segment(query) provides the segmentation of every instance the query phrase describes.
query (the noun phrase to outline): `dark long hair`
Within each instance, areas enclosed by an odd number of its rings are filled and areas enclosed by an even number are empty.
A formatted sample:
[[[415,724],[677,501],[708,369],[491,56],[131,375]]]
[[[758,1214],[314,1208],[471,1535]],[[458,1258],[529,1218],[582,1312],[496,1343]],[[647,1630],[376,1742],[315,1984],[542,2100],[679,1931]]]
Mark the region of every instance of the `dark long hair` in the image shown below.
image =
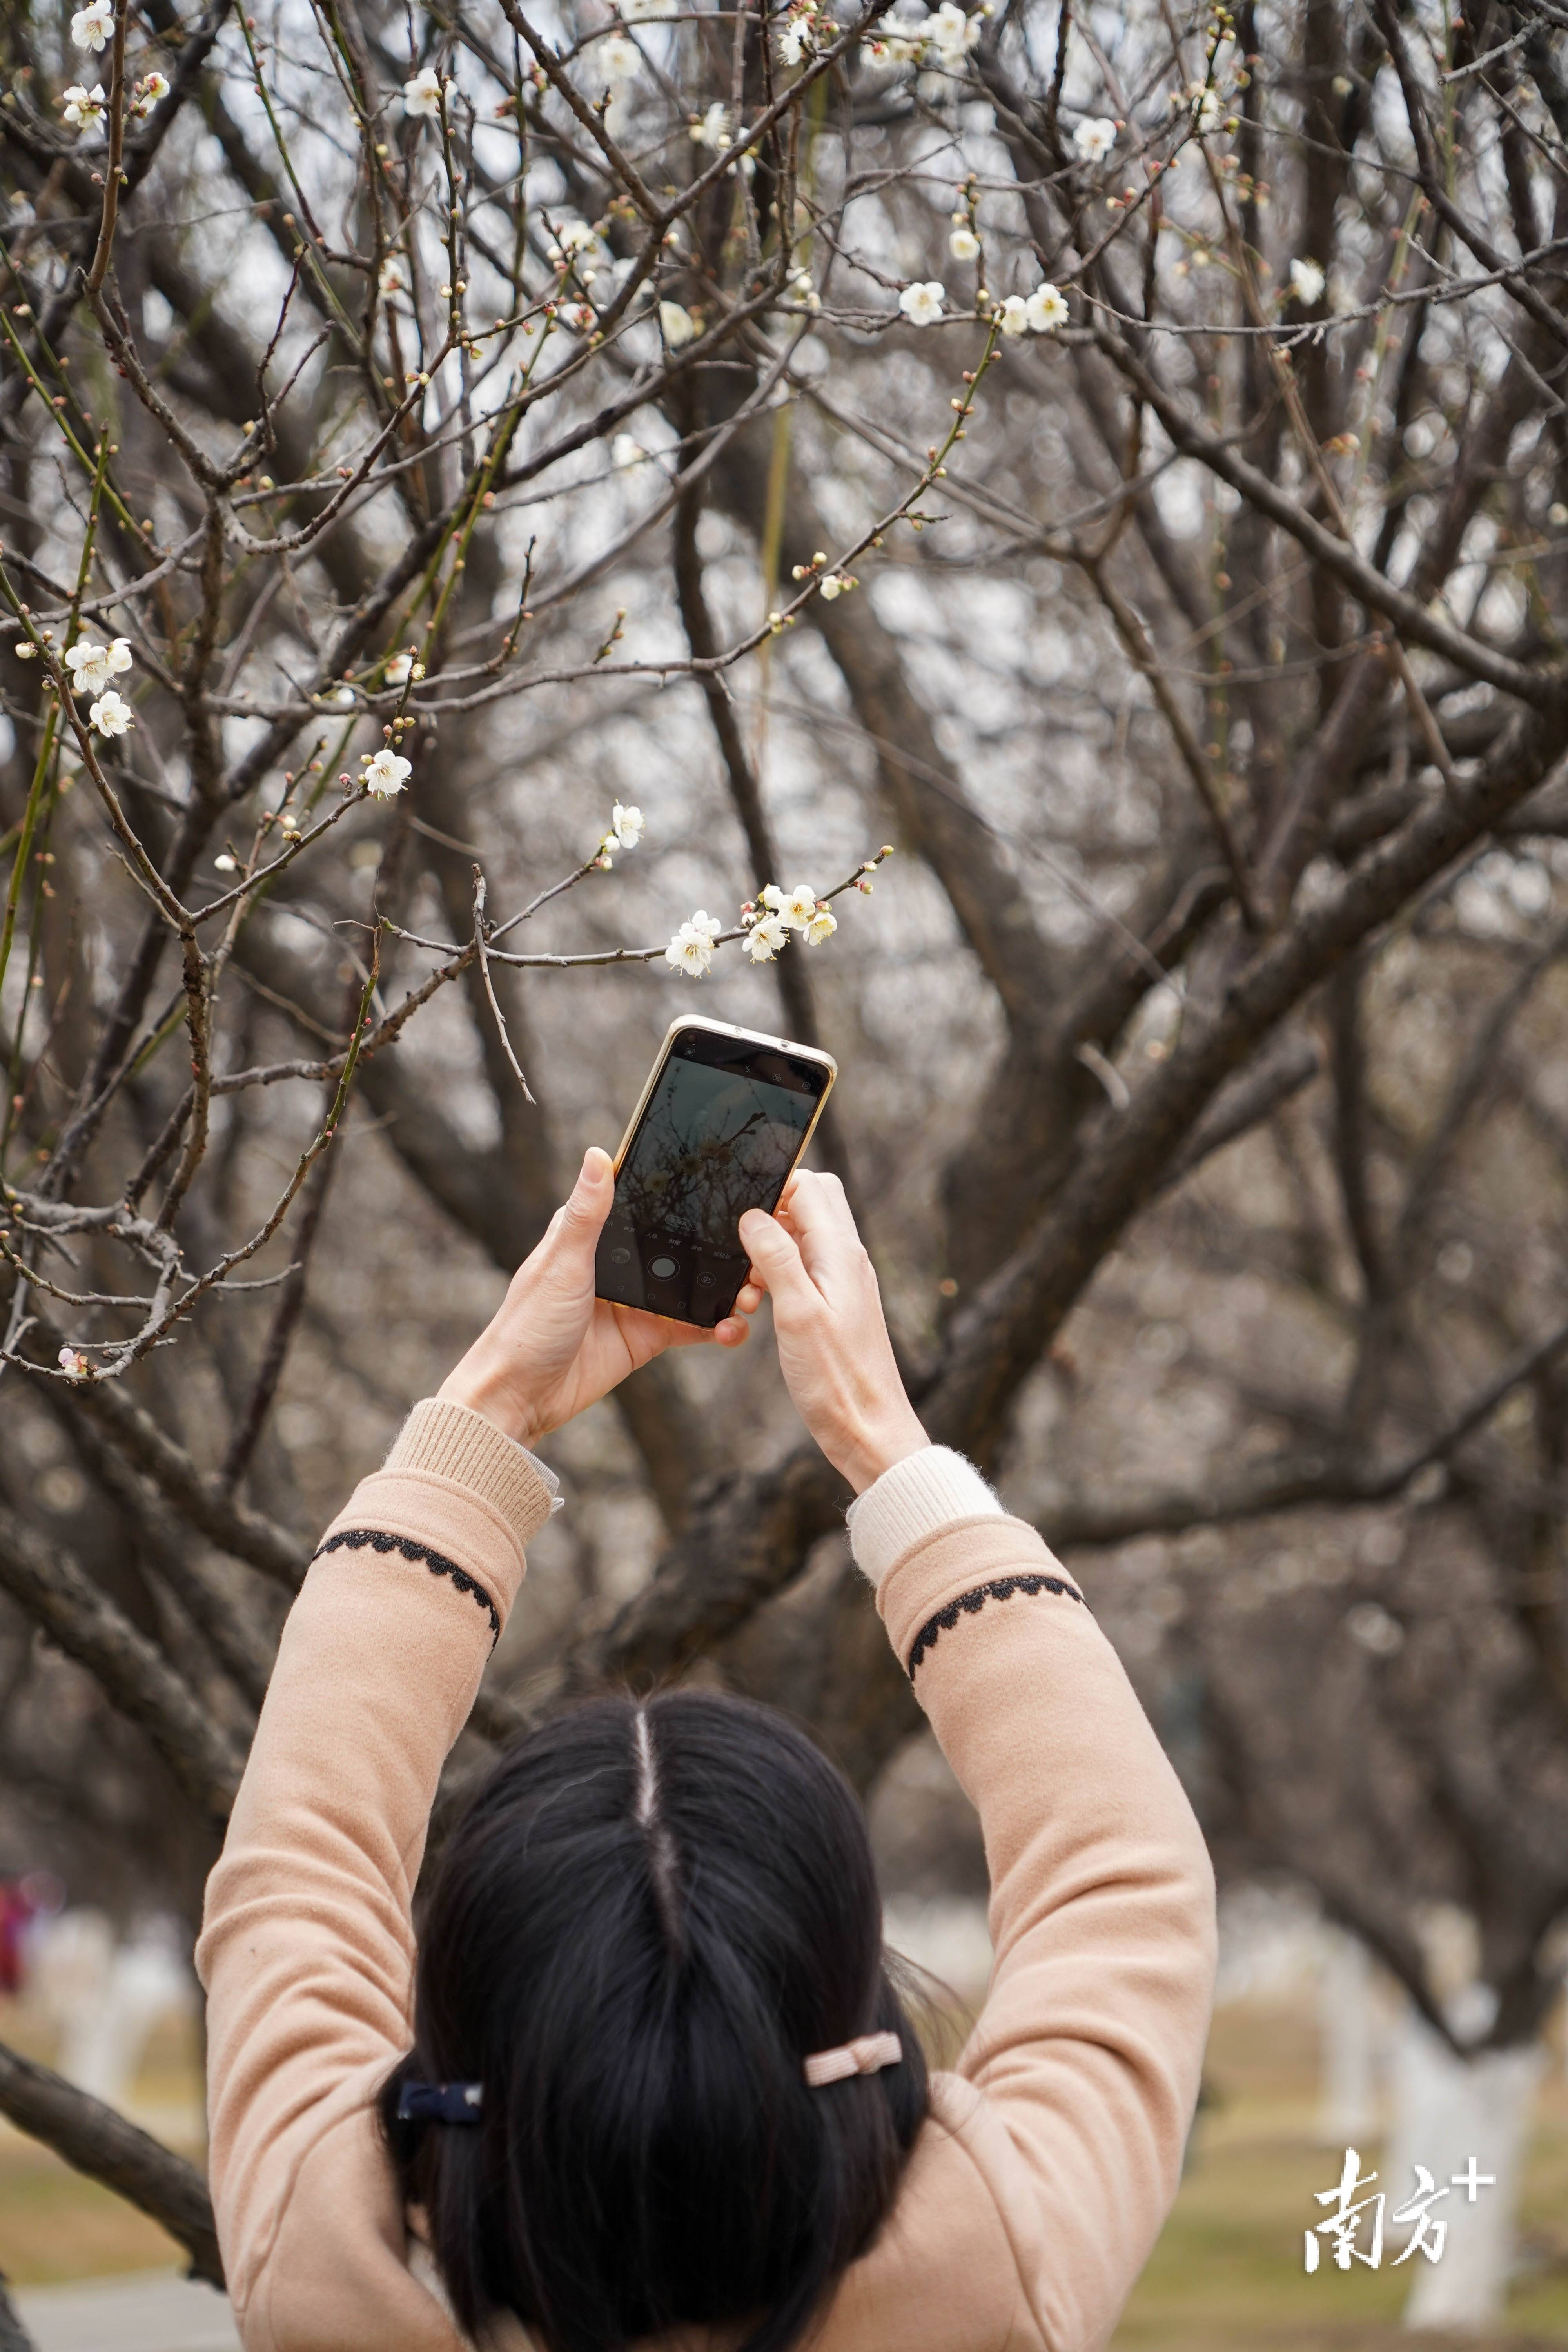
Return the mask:
[[[869,2244],[890,2207],[928,2101],[925,2061],[884,1963],[878,1896],[864,1817],[851,1789],[806,1738],[772,1710],[726,1696],[677,1689],[648,1699],[599,1698],[553,1720],[504,1755],[448,1844],[432,1894],[418,1958],[415,2046],[383,2092],[382,2116],[405,2198],[425,2207],[434,2250],[458,2321],[472,2336],[499,2310],[510,2310],[553,2352],[609,2352],[676,2325],[751,2324],[744,2352],[782,2352],[804,2334],[840,2272]],[[878,2030],[900,2034],[903,2063],[815,2091],[803,2079],[805,2055]],[[403,2078],[483,2084],[478,2125],[397,2123],[395,2112]]]

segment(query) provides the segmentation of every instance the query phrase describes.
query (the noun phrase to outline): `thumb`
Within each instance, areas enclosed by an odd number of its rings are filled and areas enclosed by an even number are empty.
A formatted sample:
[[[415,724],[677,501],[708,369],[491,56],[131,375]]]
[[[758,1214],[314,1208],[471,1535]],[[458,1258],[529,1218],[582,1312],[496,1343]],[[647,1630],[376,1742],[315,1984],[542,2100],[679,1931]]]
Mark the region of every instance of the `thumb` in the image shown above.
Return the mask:
[[[614,1197],[614,1169],[609,1155],[597,1146],[586,1150],[574,1190],[557,1214],[557,1244],[562,1253],[573,1260],[591,1260]]]
[[[778,1305],[801,1308],[818,1307],[821,1302],[820,1295],[805,1265],[794,1236],[775,1219],[760,1209],[748,1211],[740,1220],[739,1232],[755,1270]]]

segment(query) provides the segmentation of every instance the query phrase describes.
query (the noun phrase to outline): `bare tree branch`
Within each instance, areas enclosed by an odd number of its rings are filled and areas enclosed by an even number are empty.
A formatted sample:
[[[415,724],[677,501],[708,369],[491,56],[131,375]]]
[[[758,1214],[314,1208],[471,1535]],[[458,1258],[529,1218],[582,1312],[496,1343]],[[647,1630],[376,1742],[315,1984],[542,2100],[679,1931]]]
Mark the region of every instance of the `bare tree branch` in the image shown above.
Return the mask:
[[[184,2248],[191,2263],[191,2275],[221,2289],[225,2284],[210,2199],[204,2180],[195,2168],[104,2105],[43,2066],[0,2043],[0,2109],[18,2129],[45,2142],[78,2171],[112,2189],[154,2220]]]

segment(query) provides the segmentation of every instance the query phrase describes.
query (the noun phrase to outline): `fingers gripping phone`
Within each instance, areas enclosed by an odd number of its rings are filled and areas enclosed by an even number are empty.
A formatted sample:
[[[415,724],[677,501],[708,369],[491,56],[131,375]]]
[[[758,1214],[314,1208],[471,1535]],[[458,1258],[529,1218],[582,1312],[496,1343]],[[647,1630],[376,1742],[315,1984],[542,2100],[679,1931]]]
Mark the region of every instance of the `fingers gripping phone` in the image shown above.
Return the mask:
[[[810,1138],[837,1072],[834,1059],[824,1052],[696,1016],[672,1023],[616,1155],[615,1199],[597,1247],[596,1295],[700,1328],[711,1328],[731,1312],[750,1264],[738,1233],[739,1217],[751,1207],[773,1212]]]

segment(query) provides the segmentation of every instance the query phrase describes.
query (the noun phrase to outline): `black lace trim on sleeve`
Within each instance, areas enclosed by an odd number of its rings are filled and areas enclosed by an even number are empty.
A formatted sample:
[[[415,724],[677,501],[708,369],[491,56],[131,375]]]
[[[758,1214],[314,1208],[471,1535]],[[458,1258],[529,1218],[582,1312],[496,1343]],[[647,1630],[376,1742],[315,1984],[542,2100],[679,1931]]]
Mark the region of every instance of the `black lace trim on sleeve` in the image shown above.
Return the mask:
[[[342,1549],[358,1550],[369,1548],[383,1555],[395,1551],[407,1561],[424,1563],[432,1575],[449,1579],[458,1592],[471,1596],[490,1620],[492,1647],[500,1632],[500,1622],[495,1602],[484,1587],[458,1563],[420,1542],[380,1530],[347,1528],[331,1535],[319,1548],[316,1557]]]
[[[1026,1573],[993,1580],[958,1597],[927,1621],[919,1633],[910,1652],[907,1670],[910,1680],[926,1654],[936,1645],[942,1633],[954,1629],[962,1614],[976,1614],[990,1601],[1006,1601],[1018,1594],[1033,1597],[1045,1592],[1068,1598],[1086,1607],[1082,1594],[1064,1579],[1049,1574]]]

